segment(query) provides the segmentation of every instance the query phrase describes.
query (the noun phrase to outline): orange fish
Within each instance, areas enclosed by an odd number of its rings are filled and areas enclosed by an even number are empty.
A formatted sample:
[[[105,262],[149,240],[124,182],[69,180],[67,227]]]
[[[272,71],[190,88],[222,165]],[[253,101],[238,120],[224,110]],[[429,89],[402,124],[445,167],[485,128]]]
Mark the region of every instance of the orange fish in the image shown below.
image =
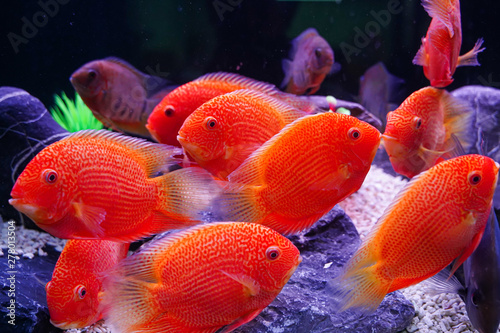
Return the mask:
[[[131,65],[120,59],[111,57],[86,63],[71,75],[70,80],[73,86],[84,102],[92,111],[95,117],[107,127],[145,137],[151,137],[145,126],[148,117],[154,108],[164,96],[175,88],[166,80],[162,78],[145,74],[139,71]]]
[[[218,178],[225,179],[233,171],[254,151],[282,129],[285,125],[308,114],[292,107],[288,104],[256,91],[248,90],[237,90],[237,91],[216,97],[199,107],[187,118],[179,131],[178,140],[188,154],[202,167],[209,171]]]
[[[55,326],[62,329],[81,328],[91,325],[102,318],[102,314],[99,310],[100,299],[102,292],[102,273],[114,267],[118,262],[126,257],[129,244],[102,240],[68,240],[56,264],[51,280],[46,284],[47,302],[51,323]]]
[[[219,331],[228,332],[252,320],[275,299],[294,272],[301,261],[298,249],[287,239],[274,231],[261,225],[231,222],[201,225],[162,238],[149,244],[141,251],[132,255],[120,263],[105,282],[104,304],[106,324],[111,326],[113,331],[126,332],[174,332],[181,333],[190,332],[209,333]]]
[[[172,156],[179,153],[180,149],[164,145],[151,143],[144,140],[125,136],[105,130],[96,131],[88,130],[75,133],[43,149],[27,166],[17,180],[11,192],[10,204],[29,217],[42,229],[59,238],[94,239],[104,239],[120,241],[133,241],[172,228],[180,228],[197,223],[195,216],[198,210],[207,205],[211,190],[207,187],[213,177],[201,168],[189,168],[169,172],[168,167],[176,161]]]
[[[308,28],[292,41],[292,48],[290,52],[290,58],[293,60],[283,59],[282,65],[285,76],[281,86],[282,88],[286,86],[286,91],[295,94],[300,95],[305,93],[310,94],[314,94],[320,87],[327,74],[331,72],[334,61],[334,53],[327,41],[322,37],[318,33],[315,28]]]
[[[472,110],[465,102],[453,96],[444,90],[431,87],[427,87],[419,90],[410,95],[397,109],[387,114],[387,122],[386,129],[383,135],[383,144],[389,156],[392,165],[395,171],[410,178],[436,164],[442,156],[455,149],[456,144],[453,135],[459,140],[464,149],[468,149],[472,143]]]
[[[342,200],[359,189],[367,174],[380,142],[381,134],[376,128],[354,117],[343,114],[329,112],[303,117],[288,125],[248,157],[241,166],[228,176],[229,182],[227,192],[222,195],[220,203],[221,213],[228,220],[260,223],[284,234],[295,233],[309,227]]]
[[[423,66],[425,76],[429,79],[432,86],[437,87],[445,87],[453,82],[453,75],[457,66],[479,66],[477,59],[477,54],[485,49],[481,47],[484,39],[479,39],[472,50],[461,56],[459,56],[462,40],[461,22],[460,5],[459,0],[451,0],[447,1],[439,0],[422,0],[423,7],[432,19],[425,38],[422,38],[422,45],[413,60],[413,64]]]
[[[342,285],[341,290],[334,295],[335,307],[339,307],[341,311],[351,308],[357,308],[363,313],[373,312],[388,293],[420,282],[438,273],[456,258],[451,275],[476,248],[480,241],[490,212],[500,165],[490,158],[479,155],[465,155],[442,162],[416,177],[400,192],[392,204],[388,207],[371,232],[346,265],[342,274],[334,280],[333,285]]]
[[[237,90],[244,89],[249,89],[258,91],[279,99],[303,111],[310,113],[314,111],[318,111],[318,107],[312,102],[294,95],[282,92],[273,85],[268,83],[255,80],[236,74],[230,73],[218,72],[205,75],[193,81],[187,83],[179,87],[167,95],[154,109],[149,118],[146,126],[152,135],[158,142],[176,146],[181,146],[177,140],[178,132],[185,120],[190,114],[204,103],[215,97]]]

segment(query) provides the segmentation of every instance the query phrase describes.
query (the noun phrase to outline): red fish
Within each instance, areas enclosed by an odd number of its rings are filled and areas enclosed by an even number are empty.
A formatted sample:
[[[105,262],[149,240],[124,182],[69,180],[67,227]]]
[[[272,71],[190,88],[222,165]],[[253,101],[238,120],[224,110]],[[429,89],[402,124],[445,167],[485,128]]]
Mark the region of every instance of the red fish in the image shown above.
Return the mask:
[[[170,235],[148,244],[144,249],[122,261],[113,271],[105,283],[104,303],[106,323],[111,326],[113,331],[126,332],[147,332],[210,333],[218,331],[229,332],[253,319],[274,300],[292,275],[301,261],[298,249],[287,239],[274,231],[260,224],[234,223],[215,223],[198,226]]]
[[[284,59],[282,64],[285,77],[282,83],[282,88],[286,86],[286,91],[295,94],[300,95],[305,93],[310,94],[314,94],[320,87],[327,74],[331,72],[334,61],[334,53],[327,41],[322,37],[318,33],[315,28],[308,28],[292,41],[292,48],[290,52],[290,58],[293,60]]]
[[[178,132],[185,120],[190,114],[204,103],[215,97],[237,90],[244,89],[256,90],[281,100],[299,109],[309,113],[317,111],[318,107],[312,102],[294,95],[281,92],[273,85],[268,83],[255,80],[237,74],[229,73],[219,72],[205,75],[193,81],[187,83],[179,87],[167,95],[163,99],[154,109],[149,118],[146,126],[152,135],[158,142],[176,146],[181,146],[177,140]]]
[[[201,168],[189,168],[169,172],[169,167],[177,161],[172,156],[181,152],[178,148],[148,142],[144,140],[125,136],[105,130],[98,131],[88,130],[77,132],[43,149],[27,166],[17,180],[12,190],[10,204],[29,217],[41,228],[59,238],[96,239],[104,239],[120,241],[133,241],[168,229],[184,227],[198,223],[196,216],[197,212],[207,205],[211,190],[207,186],[213,178]]]
[[[46,284],[47,302],[51,323],[55,326],[62,329],[81,328],[91,325],[102,318],[102,314],[99,309],[102,293],[102,273],[114,267],[118,262],[126,257],[129,244],[102,240],[68,240],[56,264],[51,280]]]
[[[86,63],[71,75],[70,81],[87,106],[91,109],[95,117],[107,127],[145,137],[149,137],[149,133],[145,126],[147,119],[154,108],[166,94],[175,88],[166,80],[162,78],[145,74],[139,71],[131,65],[120,59],[111,57]]]
[[[388,293],[420,282],[436,274],[455,260],[451,274],[460,266],[475,249],[480,241],[488,219],[497,182],[500,165],[490,158],[479,155],[465,155],[442,162],[411,180],[386,210],[372,231],[346,265],[342,274],[334,280],[333,285],[341,285],[341,290],[335,294],[333,307],[342,311],[351,308],[356,308],[363,313],[373,312]]]
[[[237,91],[216,97],[199,107],[187,118],[179,131],[178,140],[188,154],[202,167],[209,171],[218,178],[226,180],[228,175],[232,172],[254,151],[282,129],[286,125],[299,118],[308,114],[296,109],[287,104],[269,96],[256,91],[248,90],[237,90]]]
[[[392,165],[395,171],[410,178],[434,165],[448,153],[456,148],[455,137],[459,140],[464,149],[468,149],[472,143],[472,110],[465,102],[453,96],[444,90],[431,87],[427,87],[419,90],[410,95],[397,109],[387,114],[387,122],[386,129],[383,135],[383,144],[389,156]]]
[[[477,54],[485,49],[481,47],[483,40],[479,39],[472,50],[461,56],[459,56],[462,40],[461,22],[460,5],[459,0],[451,0],[447,1],[439,0],[422,0],[423,7],[432,18],[426,37],[422,39],[422,44],[413,61],[414,64],[423,66],[425,76],[429,79],[432,86],[441,88],[447,86],[453,82],[453,75],[457,66],[479,66],[477,59]]]
[[[359,189],[367,174],[380,142],[381,134],[376,128],[354,117],[343,114],[330,112],[301,117],[284,128],[248,157],[241,166],[228,176],[229,181],[227,193],[222,194],[220,206],[225,219],[233,221],[242,221],[260,223],[284,234],[296,233],[311,226],[336,204]]]

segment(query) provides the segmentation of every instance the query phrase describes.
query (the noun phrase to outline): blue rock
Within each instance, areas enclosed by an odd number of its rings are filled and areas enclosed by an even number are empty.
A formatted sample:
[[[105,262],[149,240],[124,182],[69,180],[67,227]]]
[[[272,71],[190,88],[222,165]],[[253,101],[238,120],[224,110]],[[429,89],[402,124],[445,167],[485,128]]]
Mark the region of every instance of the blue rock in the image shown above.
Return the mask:
[[[23,220],[26,226],[35,228],[34,223],[24,217],[8,204],[11,190],[16,180],[27,164],[37,153],[48,145],[64,137],[68,132],[55,122],[45,107],[38,99],[21,89],[10,87],[0,87],[0,146],[2,150],[0,161],[0,215],[7,219]]]

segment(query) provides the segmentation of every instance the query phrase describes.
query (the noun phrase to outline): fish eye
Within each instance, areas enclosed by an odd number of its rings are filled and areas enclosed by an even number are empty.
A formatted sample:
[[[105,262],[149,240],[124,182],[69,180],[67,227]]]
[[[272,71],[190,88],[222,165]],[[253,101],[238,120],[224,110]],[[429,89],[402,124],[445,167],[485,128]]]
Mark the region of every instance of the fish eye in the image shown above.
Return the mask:
[[[92,71],[89,71],[88,75],[88,79],[92,80],[96,78],[97,74],[94,70],[90,70]]]
[[[216,119],[213,117],[207,117],[205,121],[206,124],[206,128],[209,130],[214,129],[216,127],[217,123]]]
[[[316,48],[314,52],[315,52],[315,56],[318,58],[320,58],[322,54],[321,53],[322,49],[321,51],[321,48]]]
[[[472,173],[471,173],[468,178],[471,185],[475,185],[479,184],[482,178],[480,174],[476,172]]]
[[[75,287],[74,292],[75,290],[75,295],[80,299],[84,299],[86,295],[86,290],[85,286],[81,285],[79,285]]]
[[[415,117],[413,121],[414,121],[414,123],[415,129],[419,129],[421,127],[422,123],[422,119],[418,117]]]
[[[165,108],[164,112],[167,117],[172,117],[174,115],[174,111],[175,111],[173,107],[169,105]]]
[[[357,128],[350,128],[348,132],[348,137],[352,140],[356,141],[357,140],[361,137],[361,133],[359,129]]]
[[[266,258],[271,261],[273,261],[279,258],[281,253],[280,249],[279,248],[275,246],[270,246],[266,251]]]
[[[476,291],[477,292],[473,292],[471,296],[471,301],[473,305],[477,307],[481,301],[481,297],[480,293],[479,293]]]
[[[44,169],[42,176],[43,178],[47,184],[53,184],[57,181],[58,177],[58,176],[57,172],[51,169],[46,169],[45,171]]]

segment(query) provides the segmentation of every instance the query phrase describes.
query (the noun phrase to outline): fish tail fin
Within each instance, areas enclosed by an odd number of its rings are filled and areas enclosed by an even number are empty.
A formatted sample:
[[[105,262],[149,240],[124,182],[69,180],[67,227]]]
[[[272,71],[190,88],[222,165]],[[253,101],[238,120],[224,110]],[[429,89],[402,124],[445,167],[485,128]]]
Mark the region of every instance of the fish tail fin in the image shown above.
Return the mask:
[[[346,265],[344,269],[343,273],[329,282],[328,287],[331,299],[330,308],[335,312],[342,312],[350,309],[362,315],[368,315],[374,312],[378,307],[388,292],[392,281],[383,279],[377,274],[378,263],[367,246],[358,250]]]
[[[473,144],[475,139],[474,118],[474,112],[470,105],[465,101],[453,96],[443,90],[444,125],[446,130],[445,147],[446,145],[448,150],[452,151],[457,143],[455,143],[456,138],[463,148],[466,153]]]
[[[458,60],[457,67],[462,66],[480,66],[480,65],[477,59],[477,54],[485,50],[485,47],[481,48],[482,44],[484,40],[480,37],[475,44],[472,50],[460,56],[459,56]]]
[[[202,168],[196,167],[188,167],[190,168],[179,169],[168,173],[158,178],[159,196],[159,205],[157,210],[165,215],[168,219],[167,223],[173,224],[171,227],[184,227],[198,223],[201,217],[200,214],[209,208],[212,202],[221,190],[221,188],[210,174]]]
[[[155,317],[156,313],[151,310],[159,307],[157,294],[155,289],[158,285],[158,281],[154,276],[152,269],[153,265],[148,265],[148,261],[141,256],[136,256],[125,259],[117,266],[108,273],[103,283],[103,290],[101,306],[102,312],[107,324],[113,332],[134,332],[150,322]]]
[[[259,199],[261,190],[264,186],[250,185],[244,185],[236,183],[226,183],[223,193],[218,198],[214,206],[216,206],[218,210],[217,215],[221,216],[224,221],[237,221],[258,223],[266,216],[266,210],[265,208]]]

